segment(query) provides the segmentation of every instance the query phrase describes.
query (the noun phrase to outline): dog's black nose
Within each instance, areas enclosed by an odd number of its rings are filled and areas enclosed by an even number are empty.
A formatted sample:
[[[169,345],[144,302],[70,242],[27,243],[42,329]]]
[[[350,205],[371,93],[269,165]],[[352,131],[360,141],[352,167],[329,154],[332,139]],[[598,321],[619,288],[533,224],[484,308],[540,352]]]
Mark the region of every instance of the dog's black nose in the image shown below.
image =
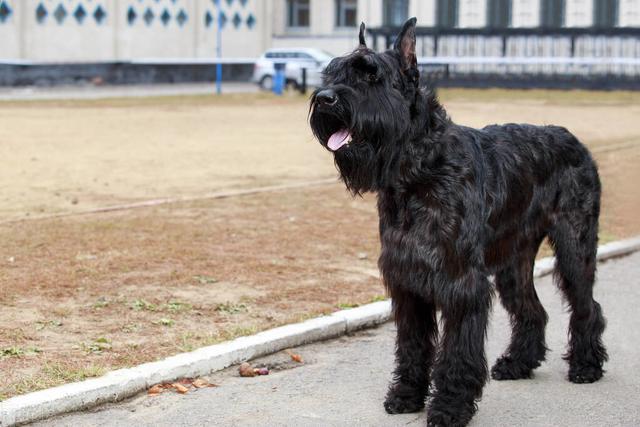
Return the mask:
[[[325,89],[317,93],[316,97],[316,101],[320,104],[326,105],[330,106],[335,104],[336,103],[338,98],[336,92],[330,89]]]

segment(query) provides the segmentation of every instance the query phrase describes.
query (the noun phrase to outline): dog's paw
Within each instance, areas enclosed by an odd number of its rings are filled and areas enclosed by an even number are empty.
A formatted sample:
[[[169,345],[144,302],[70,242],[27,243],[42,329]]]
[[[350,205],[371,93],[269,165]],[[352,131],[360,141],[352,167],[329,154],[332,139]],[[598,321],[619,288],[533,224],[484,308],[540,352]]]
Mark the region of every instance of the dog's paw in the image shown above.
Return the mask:
[[[410,413],[417,412],[423,409],[425,405],[424,400],[417,397],[411,397],[387,396],[384,403],[384,407],[387,413],[392,414]]]
[[[527,365],[519,361],[515,360],[507,356],[503,356],[497,360],[491,370],[491,377],[495,380],[501,381],[502,380],[508,380],[527,379],[532,377],[533,369]]]
[[[408,387],[397,384],[389,389],[384,403],[384,407],[387,413],[392,414],[410,413],[417,412],[423,409],[425,405],[425,396],[415,390]]]
[[[464,427],[469,423],[473,415],[473,412],[463,411],[444,411],[432,408],[428,412],[428,416],[427,427]]]
[[[568,377],[569,381],[577,384],[592,383],[597,381],[602,378],[604,370],[600,366],[588,365],[576,365],[574,366],[570,366]]]

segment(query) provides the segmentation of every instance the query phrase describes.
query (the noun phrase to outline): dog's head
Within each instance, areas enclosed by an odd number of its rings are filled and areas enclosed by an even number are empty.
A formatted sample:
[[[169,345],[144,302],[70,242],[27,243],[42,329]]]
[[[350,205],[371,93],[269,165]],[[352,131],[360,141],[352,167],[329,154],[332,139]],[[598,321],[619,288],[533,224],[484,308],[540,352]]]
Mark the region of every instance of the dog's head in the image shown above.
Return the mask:
[[[336,164],[344,182],[354,194],[375,190],[376,174],[380,172],[380,159],[393,145],[406,138],[410,129],[412,117],[415,113],[415,107],[419,78],[415,49],[416,40],[415,33],[416,18],[412,18],[405,23],[397,37],[393,48],[383,53],[377,53],[366,47],[363,22],[360,27],[360,46],[350,54],[333,59],[323,72],[323,84],[311,95],[310,122],[313,133],[322,145],[334,153]]]

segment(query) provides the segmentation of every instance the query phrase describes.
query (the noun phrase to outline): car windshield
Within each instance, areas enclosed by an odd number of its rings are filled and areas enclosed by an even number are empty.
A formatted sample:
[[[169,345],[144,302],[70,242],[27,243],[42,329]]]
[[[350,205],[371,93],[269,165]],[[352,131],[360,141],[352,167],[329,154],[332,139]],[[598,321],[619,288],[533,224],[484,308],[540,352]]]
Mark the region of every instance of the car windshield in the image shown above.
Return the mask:
[[[313,59],[320,62],[325,62],[331,60],[334,56],[328,52],[318,49],[313,49],[307,52],[293,51],[267,51],[264,55],[265,58],[274,59],[274,58],[281,59],[287,59],[300,58]]]

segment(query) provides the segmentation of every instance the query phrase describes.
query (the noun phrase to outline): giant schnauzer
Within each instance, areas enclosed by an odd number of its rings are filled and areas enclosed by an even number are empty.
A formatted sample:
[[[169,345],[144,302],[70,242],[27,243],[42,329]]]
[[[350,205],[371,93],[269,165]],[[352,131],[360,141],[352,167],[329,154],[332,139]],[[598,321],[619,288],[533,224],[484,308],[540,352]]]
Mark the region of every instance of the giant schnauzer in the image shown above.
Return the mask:
[[[353,53],[334,59],[324,70],[322,86],[311,96],[310,123],[314,135],[334,156],[341,178],[353,195],[376,191],[381,245],[379,265],[385,285],[391,297],[397,331],[395,372],[384,405],[388,413],[414,412],[423,409],[431,378],[433,382],[428,410],[429,426],[464,426],[471,420],[488,374],[484,345],[493,289],[487,276],[494,275],[501,302],[510,315],[512,330],[510,345],[490,370],[495,380],[527,379],[546,357],[545,330],[547,315],[537,296],[532,278],[534,259],[542,240],[548,238],[557,256],[555,275],[571,311],[568,350],[565,357],[569,365],[568,379],[575,383],[591,383],[601,378],[607,354],[600,338],[606,325],[599,305],[593,298],[601,186],[595,164],[588,150],[564,127],[518,124],[492,125],[479,130],[454,124],[432,92],[420,86],[415,47],[415,17],[405,23],[392,49],[380,54],[366,48],[363,23],[360,28],[360,45]],[[441,310],[442,333],[439,338],[436,310]]]

